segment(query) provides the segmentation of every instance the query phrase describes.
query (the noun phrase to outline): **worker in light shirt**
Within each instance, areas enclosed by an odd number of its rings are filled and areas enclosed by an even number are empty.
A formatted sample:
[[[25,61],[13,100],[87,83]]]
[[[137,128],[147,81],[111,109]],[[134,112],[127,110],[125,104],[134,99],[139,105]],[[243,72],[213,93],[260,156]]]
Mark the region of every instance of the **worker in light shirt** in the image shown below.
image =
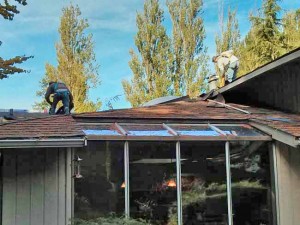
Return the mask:
[[[219,55],[213,57],[212,60],[215,64],[216,63],[221,73],[220,81],[220,85],[222,88],[225,84],[230,83],[234,80],[236,79],[236,75],[239,67],[239,59],[234,55],[232,50],[228,50],[228,51],[223,52]]]

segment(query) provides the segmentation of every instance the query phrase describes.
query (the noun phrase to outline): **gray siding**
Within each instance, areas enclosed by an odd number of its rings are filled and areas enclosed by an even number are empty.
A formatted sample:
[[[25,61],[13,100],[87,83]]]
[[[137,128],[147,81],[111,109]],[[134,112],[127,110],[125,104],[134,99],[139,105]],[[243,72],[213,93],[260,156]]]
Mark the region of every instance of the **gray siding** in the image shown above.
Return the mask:
[[[235,87],[222,93],[224,96],[227,102],[238,103],[242,104],[259,106],[264,107],[270,107],[289,112],[300,113],[300,72],[299,61],[295,62],[291,62],[285,65],[267,72]]]
[[[278,191],[279,219],[281,225],[298,225],[300,220],[300,158],[300,149],[296,149],[284,144],[278,142],[276,143],[277,165]]]
[[[50,148],[48,149],[31,149],[27,150],[17,149],[11,149],[3,150],[3,206],[2,211],[3,215],[2,222],[3,225],[61,225],[68,224],[71,217],[71,168],[71,149],[64,149]]]

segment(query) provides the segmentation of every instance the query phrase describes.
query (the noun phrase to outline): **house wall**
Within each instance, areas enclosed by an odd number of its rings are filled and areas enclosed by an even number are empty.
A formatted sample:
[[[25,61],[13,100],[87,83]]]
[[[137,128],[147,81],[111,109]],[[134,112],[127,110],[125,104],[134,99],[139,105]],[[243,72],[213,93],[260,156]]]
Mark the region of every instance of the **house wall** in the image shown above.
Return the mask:
[[[273,70],[267,72],[266,71],[264,75],[260,76],[241,84],[233,89],[223,93],[224,96],[227,102],[238,103],[242,104],[259,106],[264,107],[269,107],[289,112],[298,113],[300,112],[300,85],[299,87],[300,79],[299,75],[300,71],[299,65],[299,61],[296,62],[291,62],[285,65]]]
[[[278,189],[277,198],[278,196],[279,213],[279,217],[280,225],[298,225],[300,220],[300,158],[300,150],[289,146],[277,141],[275,151],[276,151],[277,167]]]
[[[3,196],[2,219],[2,225],[65,225],[70,223],[72,207],[71,184],[72,180],[71,167],[71,149],[46,148],[42,149],[7,149],[2,151],[3,155]]]

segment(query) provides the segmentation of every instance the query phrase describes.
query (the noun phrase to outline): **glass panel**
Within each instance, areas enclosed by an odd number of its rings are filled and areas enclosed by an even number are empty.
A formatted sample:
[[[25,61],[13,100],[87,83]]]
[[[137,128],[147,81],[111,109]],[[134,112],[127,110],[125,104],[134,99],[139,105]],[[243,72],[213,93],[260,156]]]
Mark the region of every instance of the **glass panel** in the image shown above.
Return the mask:
[[[129,135],[136,136],[173,136],[162,126],[164,125],[160,125],[146,124],[139,125],[133,124],[135,125],[121,125],[125,130],[129,131]]]
[[[164,225],[168,224],[177,225],[177,218],[173,216],[176,215],[177,209],[176,174],[176,148],[175,143],[157,142],[129,142],[130,168],[130,213],[133,218],[142,218],[149,221],[152,225]]]
[[[85,125],[83,128],[83,132],[87,135],[108,135],[117,136],[121,135],[114,127],[113,125],[103,124],[99,125]]]
[[[264,135],[264,134],[249,125],[244,124],[242,125],[227,125],[229,126],[224,125],[216,126],[218,128],[225,132],[225,133],[237,136],[259,136]]]
[[[262,224],[267,225],[274,224],[272,220],[271,188],[270,162],[269,157],[268,144],[260,142],[234,142],[230,144],[231,158],[232,189],[233,207],[233,218],[234,224],[245,225],[251,224],[258,225]]]
[[[192,125],[170,125],[170,127],[183,136],[219,136],[219,133],[213,130],[206,125],[200,125],[202,126],[196,125]]]
[[[124,180],[124,142],[109,142],[89,141],[87,148],[78,148],[75,152],[75,158],[79,157],[83,160],[80,163],[80,174],[83,177],[79,179],[74,178],[74,186],[75,190],[74,197],[74,204],[75,218],[85,219],[89,219],[101,217],[105,217],[112,213],[120,214],[124,214],[124,206],[125,204],[124,191],[121,187]],[[75,160],[75,169],[74,173],[78,176],[77,163]]]
[[[183,225],[195,224],[208,225],[212,224],[217,225],[223,225],[227,224],[227,207],[226,172],[225,161],[219,162],[219,157],[224,158],[225,154],[225,143],[215,142],[189,143],[181,142],[181,158],[187,159],[181,162],[182,180],[182,193],[183,215]]]

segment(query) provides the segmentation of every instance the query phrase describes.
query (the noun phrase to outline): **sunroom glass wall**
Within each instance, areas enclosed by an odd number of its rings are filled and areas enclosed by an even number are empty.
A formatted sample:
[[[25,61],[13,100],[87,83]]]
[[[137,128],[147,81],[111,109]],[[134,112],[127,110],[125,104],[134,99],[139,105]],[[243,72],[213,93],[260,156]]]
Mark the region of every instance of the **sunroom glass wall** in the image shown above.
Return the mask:
[[[86,149],[77,149],[75,152],[75,158],[79,157],[83,161],[80,161],[80,174],[82,178],[74,180],[74,208],[75,218],[86,219],[90,219],[109,216],[113,213],[123,215],[125,202],[124,194],[124,190],[122,187],[122,183],[124,180],[124,142],[116,142],[90,141]]]
[[[141,218],[146,220],[153,224],[159,225],[172,224],[177,224],[177,219],[176,214],[177,210],[176,165],[176,143],[156,142],[129,142],[129,157],[130,161],[129,168],[130,192],[130,215],[134,218]]]
[[[182,201],[183,223],[184,225],[193,224],[208,224],[223,225],[227,224],[228,217],[227,216],[227,203],[226,180],[226,163],[217,161],[218,158],[225,157],[225,143],[223,142],[187,143],[181,142],[181,155]]]
[[[258,142],[249,142],[234,142],[230,143],[231,155],[232,192],[233,210],[233,223],[239,225],[247,225],[249,224],[258,225],[262,224],[269,225],[273,224],[272,218],[271,182],[269,152],[270,143]]]

